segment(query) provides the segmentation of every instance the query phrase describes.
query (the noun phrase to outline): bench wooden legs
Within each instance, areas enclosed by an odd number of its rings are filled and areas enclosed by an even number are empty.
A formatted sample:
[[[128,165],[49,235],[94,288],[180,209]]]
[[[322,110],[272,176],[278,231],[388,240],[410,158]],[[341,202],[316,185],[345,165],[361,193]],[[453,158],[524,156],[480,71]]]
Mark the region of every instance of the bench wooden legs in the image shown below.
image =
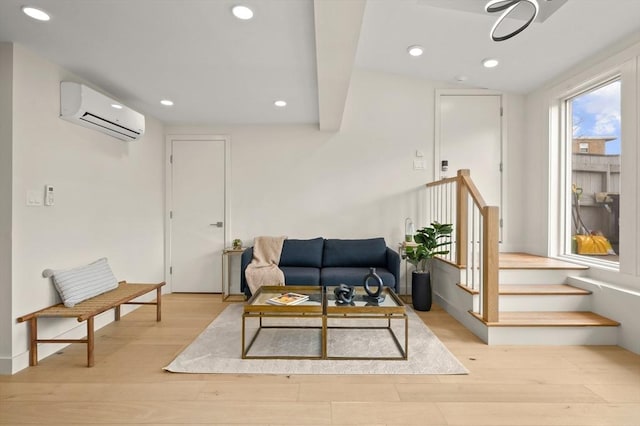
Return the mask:
[[[94,367],[94,317],[87,318],[87,367]]]
[[[159,287],[156,289],[157,293],[156,302],[157,318],[157,322],[160,322],[161,320],[161,288]]]
[[[38,334],[37,317],[29,318],[30,332],[29,363],[30,366],[38,366],[38,343],[87,343],[87,366],[91,368],[94,364],[94,316],[87,319],[87,339],[38,339]]]
[[[29,366],[36,366],[38,362],[37,343],[38,341],[37,336],[38,332],[37,327],[37,317],[34,317],[29,320],[30,328],[30,343]]]
[[[38,315],[41,311],[18,318],[18,322],[29,322],[30,333],[29,342],[29,366],[38,366],[38,343],[83,343],[87,344],[87,367],[94,367],[94,349],[95,343],[94,320],[94,316],[85,317],[87,325],[87,337],[84,339],[38,339]],[[156,288],[157,294],[156,302],[119,302],[118,306],[113,306],[115,309],[115,320],[119,322],[121,315],[121,304],[156,305],[156,318],[158,322],[161,321],[161,286],[163,283]],[[79,316],[78,322],[85,318]],[[132,296],[137,298],[140,294]],[[150,288],[147,292],[153,291]],[[97,310],[96,314],[101,313]],[[53,317],[57,315],[49,315]],[[55,308],[55,306],[49,308]]]

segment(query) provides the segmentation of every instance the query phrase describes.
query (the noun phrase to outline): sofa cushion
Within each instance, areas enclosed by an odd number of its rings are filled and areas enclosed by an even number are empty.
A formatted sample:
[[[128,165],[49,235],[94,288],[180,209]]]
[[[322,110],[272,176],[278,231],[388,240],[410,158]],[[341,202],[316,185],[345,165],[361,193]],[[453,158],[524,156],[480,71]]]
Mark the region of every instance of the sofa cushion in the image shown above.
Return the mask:
[[[329,239],[325,240],[322,260],[323,262],[323,267],[379,267],[386,266],[386,244],[384,238],[365,239],[344,240],[336,239]]]
[[[279,263],[279,267],[286,266],[313,267],[318,268],[322,267],[322,258],[324,241],[322,237],[304,240],[296,239],[288,239],[284,241],[281,255]]]
[[[285,284],[290,285],[320,285],[320,269],[311,267],[281,266],[280,267],[285,276]]]
[[[327,286],[337,285],[341,283],[354,286],[362,286],[364,283],[364,278],[369,272],[369,268],[363,267],[326,267],[321,270],[320,278],[322,285]],[[385,268],[376,268],[376,272],[382,279],[385,286],[395,289],[396,287],[396,281],[394,275]]]

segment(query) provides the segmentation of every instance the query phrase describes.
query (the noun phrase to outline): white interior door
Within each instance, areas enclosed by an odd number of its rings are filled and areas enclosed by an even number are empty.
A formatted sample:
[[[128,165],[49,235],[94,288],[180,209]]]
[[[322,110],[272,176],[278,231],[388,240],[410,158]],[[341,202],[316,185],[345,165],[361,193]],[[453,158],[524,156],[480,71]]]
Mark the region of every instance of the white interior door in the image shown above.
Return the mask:
[[[499,206],[502,213],[502,187],[501,158],[502,130],[501,95],[449,95],[441,94],[439,98],[439,158],[436,166],[439,171],[442,160],[448,161],[448,168],[447,177],[454,176],[461,169],[469,169],[473,180],[488,205]]]
[[[171,211],[170,242],[171,287],[173,292],[221,292],[221,255],[225,242],[225,140],[171,140]]]

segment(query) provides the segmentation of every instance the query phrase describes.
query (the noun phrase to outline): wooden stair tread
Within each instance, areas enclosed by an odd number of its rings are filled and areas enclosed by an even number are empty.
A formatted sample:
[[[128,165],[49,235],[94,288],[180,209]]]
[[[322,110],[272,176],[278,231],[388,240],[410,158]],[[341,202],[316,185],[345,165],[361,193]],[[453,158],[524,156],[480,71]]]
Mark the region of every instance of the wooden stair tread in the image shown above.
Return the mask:
[[[591,312],[499,312],[499,322],[494,322],[486,323],[487,326],[494,327],[538,327],[542,326],[551,327],[567,327],[571,326],[575,327],[588,326],[619,326],[621,323]],[[472,313],[472,315],[482,321],[478,314]]]
[[[500,284],[499,289],[499,294],[504,295],[588,295],[592,293],[590,291],[564,284]]]
[[[592,292],[565,284],[501,284],[499,287],[499,294],[502,295],[588,295]],[[473,289],[459,282],[458,286],[470,294],[479,294],[478,289]]]
[[[585,270],[589,268],[583,265],[579,265],[572,263],[540,256],[523,253],[512,253],[507,252],[499,254],[499,267],[501,270],[518,269],[543,269],[553,270],[557,269],[578,270]]]

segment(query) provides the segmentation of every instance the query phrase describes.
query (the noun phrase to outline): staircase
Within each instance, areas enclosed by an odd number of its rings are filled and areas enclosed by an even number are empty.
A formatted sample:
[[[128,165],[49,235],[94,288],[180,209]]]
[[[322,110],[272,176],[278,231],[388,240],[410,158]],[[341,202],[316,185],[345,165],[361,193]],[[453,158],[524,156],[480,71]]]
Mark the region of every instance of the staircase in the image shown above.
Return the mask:
[[[488,344],[571,345],[617,345],[619,323],[591,312],[594,304],[590,292],[577,287],[593,288],[585,276],[588,271],[586,267],[543,257],[519,253],[499,253],[500,241],[500,220],[499,208],[486,203],[472,179],[469,170],[459,170],[455,176],[426,184],[425,207],[427,222],[452,223],[454,231],[448,253],[432,263],[434,278],[432,284],[436,302],[475,334]]]
[[[480,336],[489,344],[572,345],[615,345],[617,341],[617,328],[620,323],[591,312],[591,292],[568,284],[569,277],[583,276],[589,267],[537,256],[520,253],[499,253],[499,320],[494,322],[485,322],[477,313],[477,309],[470,308],[468,313],[485,327]],[[471,296],[472,306],[479,306],[479,292],[470,288],[463,282],[457,286]],[[471,330],[478,329],[476,324]]]

